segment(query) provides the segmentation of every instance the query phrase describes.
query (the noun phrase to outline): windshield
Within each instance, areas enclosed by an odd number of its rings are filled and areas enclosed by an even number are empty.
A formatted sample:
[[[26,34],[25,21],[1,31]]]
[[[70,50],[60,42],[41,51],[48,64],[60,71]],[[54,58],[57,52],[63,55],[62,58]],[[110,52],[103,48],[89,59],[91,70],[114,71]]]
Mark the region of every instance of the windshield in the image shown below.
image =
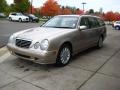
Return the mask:
[[[42,27],[46,27],[59,28],[75,28],[77,24],[78,20],[78,17],[68,16],[57,16],[53,18],[44,24]]]
[[[17,13],[18,16],[23,16],[23,14],[21,13]]]

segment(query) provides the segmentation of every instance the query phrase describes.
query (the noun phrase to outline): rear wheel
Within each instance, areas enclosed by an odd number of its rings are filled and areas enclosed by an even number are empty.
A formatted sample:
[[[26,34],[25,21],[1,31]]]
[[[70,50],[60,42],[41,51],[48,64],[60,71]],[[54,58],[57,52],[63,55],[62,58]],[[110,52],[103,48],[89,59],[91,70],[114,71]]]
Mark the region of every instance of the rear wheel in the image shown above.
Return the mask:
[[[63,45],[60,49],[57,57],[56,64],[58,66],[63,66],[67,65],[70,61],[71,57],[71,52],[72,54],[71,49],[72,48],[68,45],[67,44]]]
[[[98,48],[102,48],[103,46],[103,37],[101,36],[98,41],[97,46]]]
[[[19,22],[22,22],[22,20],[23,19],[19,18]]]

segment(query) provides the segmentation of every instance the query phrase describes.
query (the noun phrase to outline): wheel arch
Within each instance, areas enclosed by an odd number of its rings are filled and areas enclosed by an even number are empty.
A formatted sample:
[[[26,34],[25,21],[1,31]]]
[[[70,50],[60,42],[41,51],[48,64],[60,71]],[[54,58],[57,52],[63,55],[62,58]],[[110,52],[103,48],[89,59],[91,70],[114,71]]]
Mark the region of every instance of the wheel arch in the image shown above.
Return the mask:
[[[72,54],[73,52],[73,47],[71,42],[70,41],[66,41],[64,42],[60,45],[59,50],[65,45],[66,45],[70,46],[71,52]]]

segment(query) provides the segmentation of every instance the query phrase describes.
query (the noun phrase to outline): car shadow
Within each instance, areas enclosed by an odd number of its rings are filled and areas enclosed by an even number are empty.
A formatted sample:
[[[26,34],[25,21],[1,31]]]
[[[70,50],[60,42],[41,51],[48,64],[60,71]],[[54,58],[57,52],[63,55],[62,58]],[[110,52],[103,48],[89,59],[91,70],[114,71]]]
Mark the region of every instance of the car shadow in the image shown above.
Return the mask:
[[[17,59],[14,60],[14,64],[12,64],[13,66],[19,68],[20,69],[24,69],[25,73],[27,71],[33,70],[31,71],[38,71],[42,70],[50,72],[49,71],[51,70],[65,68],[63,67],[58,67],[53,64],[40,64],[27,60],[17,58]],[[73,56],[70,62],[70,63],[74,63],[75,60],[80,60],[77,58],[80,58],[82,56],[88,55],[88,54],[96,51],[99,49],[95,47],[91,47],[93,48],[90,48],[79,53]],[[105,44],[104,47],[100,49],[99,50],[101,50],[107,46]]]
[[[101,50],[102,50],[107,47],[107,44],[105,42],[104,45],[102,48],[92,47],[85,50],[74,55],[72,58],[70,63],[74,63],[75,60],[79,60],[77,59],[83,56],[85,56],[93,52],[95,52]]]

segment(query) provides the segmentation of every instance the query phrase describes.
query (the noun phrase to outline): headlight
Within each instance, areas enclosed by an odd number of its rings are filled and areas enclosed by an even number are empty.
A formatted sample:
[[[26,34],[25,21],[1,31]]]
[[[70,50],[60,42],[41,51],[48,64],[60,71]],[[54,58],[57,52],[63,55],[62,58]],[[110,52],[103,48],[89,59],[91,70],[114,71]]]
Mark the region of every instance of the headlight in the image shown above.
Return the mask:
[[[11,35],[9,39],[8,43],[14,43],[15,41],[15,36],[13,35]]]
[[[41,40],[40,46],[41,50],[47,50],[49,45],[49,43],[47,39],[46,39],[42,41]]]

